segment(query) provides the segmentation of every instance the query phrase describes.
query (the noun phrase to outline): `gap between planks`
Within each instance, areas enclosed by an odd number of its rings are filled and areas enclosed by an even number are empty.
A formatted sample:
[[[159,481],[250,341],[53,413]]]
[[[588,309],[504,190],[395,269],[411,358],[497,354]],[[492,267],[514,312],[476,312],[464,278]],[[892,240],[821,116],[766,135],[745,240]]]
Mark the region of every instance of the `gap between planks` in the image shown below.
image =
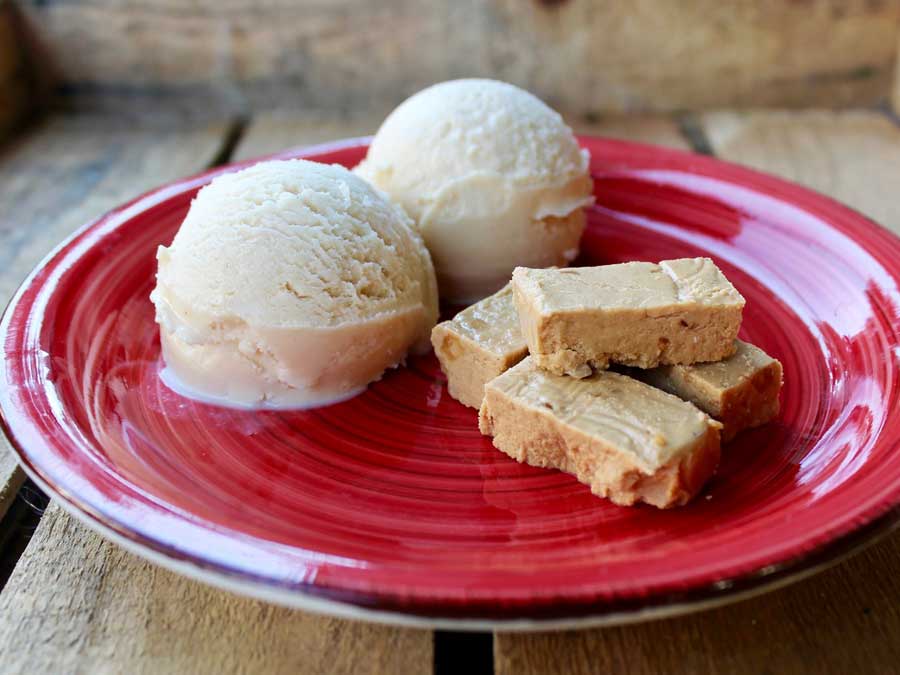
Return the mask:
[[[527,675],[555,671],[577,675],[598,672],[628,672],[634,675],[694,673],[733,674],[770,672],[795,673],[895,672],[900,658],[900,584],[895,567],[900,556],[900,531],[826,572],[772,593],[706,612],[640,624],[574,632],[495,635],[495,672],[499,675]],[[692,136],[719,158],[742,163],[801,183],[845,202],[900,234],[900,207],[895,196],[900,177],[900,131],[890,119],[876,111],[711,112],[691,118]]]

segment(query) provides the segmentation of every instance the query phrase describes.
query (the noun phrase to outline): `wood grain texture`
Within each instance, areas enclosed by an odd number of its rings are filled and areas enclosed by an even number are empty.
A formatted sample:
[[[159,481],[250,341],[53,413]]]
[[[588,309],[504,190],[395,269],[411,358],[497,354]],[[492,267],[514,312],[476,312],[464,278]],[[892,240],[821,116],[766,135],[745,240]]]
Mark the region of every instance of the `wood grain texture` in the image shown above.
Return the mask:
[[[895,61],[893,84],[890,101],[891,108],[895,114],[900,113],[900,67],[897,66],[900,65],[900,39],[898,39],[898,52]]]
[[[563,116],[577,134],[602,136],[617,139],[651,144],[686,150],[691,149],[688,141],[681,131],[678,124],[673,117],[657,115],[631,115],[623,116],[615,115],[598,117],[593,115],[585,117],[572,114]]]
[[[164,182],[201,169],[216,156],[223,142],[227,126],[224,122],[185,128],[135,128],[105,120],[74,118],[55,118],[0,148],[0,252],[0,302],[5,304],[24,277],[49,250],[79,226],[125,200]]]
[[[225,124],[206,125],[196,129],[168,131],[163,141],[157,129],[135,129],[129,126],[116,127],[108,121],[57,119],[41,126],[0,148],[0,302],[3,307],[28,273],[47,252],[76,228],[126,199],[167,180],[199,169],[217,153],[225,133]],[[5,437],[0,433],[0,515],[4,513],[25,477],[13,458]]]
[[[26,477],[19,467],[16,459],[4,435],[0,432],[0,521],[6,513],[13,502],[19,489],[24,482]]]
[[[0,668],[3,672],[104,673],[409,673],[430,672],[432,660],[432,633],[394,629],[308,615],[233,596],[165,571],[113,546],[65,514],[57,505],[51,505],[0,597]],[[0,203],[21,203],[16,219],[3,223],[3,236],[17,243],[12,267],[29,268],[32,258],[81,222],[159,182],[198,170],[215,158],[226,134],[223,124],[192,131],[157,129],[110,132],[105,121],[82,124],[61,120],[31,135],[0,162]],[[261,124],[254,131],[261,148],[267,133]],[[31,231],[16,240],[19,228]],[[247,139],[248,152],[259,154]]]
[[[26,551],[0,597],[0,668],[5,673],[182,673],[218,675],[237,673],[305,674],[334,673],[429,673],[432,666],[431,632],[398,629],[314,616],[227,594],[163,570],[132,555],[96,535],[52,504],[48,509]]]
[[[718,156],[787,178],[817,190],[851,206],[900,234],[900,201],[897,197],[900,183],[900,128],[886,116],[874,111],[809,111],[794,113],[770,111],[740,113],[732,112],[711,113],[701,116],[703,127],[713,149]]]
[[[71,97],[106,97],[112,102],[151,96],[191,97],[198,105],[260,110],[277,103],[324,109],[387,108],[427,84],[460,76],[491,76],[523,85],[558,106],[578,112],[651,110],[665,111],[735,105],[867,105],[890,97],[898,33],[899,0],[806,0],[798,2],[743,0],[724,3],[713,0],[638,0],[626,3],[573,0],[550,2],[535,0],[384,0],[376,3],[359,0],[271,0],[261,5],[245,0],[196,0],[188,4],[171,0],[22,0],[31,25]]]
[[[602,672],[657,673],[801,673],[896,672],[900,654],[900,580],[895,572],[900,555],[900,532],[825,573],[773,593],[708,612],[632,626],[577,632],[528,635],[496,635],[495,664],[497,675],[540,673],[554,671],[577,674]],[[885,118],[875,113],[841,113],[819,112],[789,113],[760,112],[747,114],[725,113],[704,116],[702,123],[715,154],[799,181],[850,203],[900,232],[900,210],[896,204],[896,185],[900,184],[900,132]]]
[[[236,161],[270,154],[293,148],[318,144],[353,137],[373,135],[389,111],[337,113],[328,113],[312,110],[302,114],[285,111],[278,111],[256,115],[246,130],[241,143],[237,147],[234,156]]]

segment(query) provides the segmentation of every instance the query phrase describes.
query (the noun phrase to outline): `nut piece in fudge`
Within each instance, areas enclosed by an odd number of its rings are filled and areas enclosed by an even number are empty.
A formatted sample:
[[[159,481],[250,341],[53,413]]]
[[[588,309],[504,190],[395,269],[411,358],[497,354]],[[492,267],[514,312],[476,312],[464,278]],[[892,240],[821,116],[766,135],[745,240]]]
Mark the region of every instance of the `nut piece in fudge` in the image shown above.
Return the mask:
[[[665,260],[659,264],[636,262],[588,268],[544,269],[516,268],[511,282],[522,331],[530,353],[538,366],[556,374],[586,377],[593,369],[606,369],[611,362],[645,368],[666,364],[686,364],[721,360],[732,355],[745,300],[709,258]]]
[[[737,339],[735,354],[719,362],[688,365],[661,366],[650,370],[628,369],[627,374],[690,402],[723,424],[722,440],[726,442],[745,429],[759,426],[772,420],[779,412],[779,394],[782,386],[783,372],[781,363],[753,345]]]
[[[503,289],[458,313],[454,319],[439,323],[432,331],[431,340],[442,369],[448,380],[448,391],[453,398],[470,407],[479,408],[483,398],[484,384],[520,361],[527,356],[527,349],[519,327],[518,317],[512,299],[512,289],[508,284]]]
[[[493,445],[519,462],[541,467],[555,468],[575,475],[578,480],[590,486],[592,492],[623,506],[643,502],[665,509],[687,503],[716,470],[720,455],[720,425],[688,402],[624,375],[602,370],[583,380],[553,374],[536,367],[530,356],[487,384],[479,416],[480,432],[493,436]]]

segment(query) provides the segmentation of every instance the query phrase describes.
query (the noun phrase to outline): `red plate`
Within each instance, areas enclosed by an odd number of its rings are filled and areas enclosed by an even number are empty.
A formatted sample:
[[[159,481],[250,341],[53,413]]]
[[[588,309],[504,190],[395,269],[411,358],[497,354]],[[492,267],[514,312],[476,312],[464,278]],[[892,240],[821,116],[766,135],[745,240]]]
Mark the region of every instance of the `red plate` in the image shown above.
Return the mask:
[[[449,398],[433,355],[413,360],[353,400],[315,411],[254,413],[213,407],[183,399],[160,384],[159,342],[148,295],[154,282],[156,246],[171,239],[196,191],[222,169],[157,190],[87,226],[50,256],[24,284],[6,313],[1,329],[5,354],[0,402],[8,432],[28,473],[86,522],[150,559],[216,584],[290,605],[348,615],[433,625],[525,627],[609,622],[714,602],[814,569],[898,521],[900,513],[900,317],[900,240],[832,200],[769,176],[704,157],[630,143],[584,138],[592,153],[598,206],[590,212],[581,264],[705,255],[713,257],[748,300],[742,335],[783,361],[786,381],[780,419],[742,436],[725,449],[720,472],[694,504],[673,511],[615,507],[564,474],[517,465],[478,433],[475,413]],[[365,144],[353,141],[289,154],[353,166],[364,154]]]

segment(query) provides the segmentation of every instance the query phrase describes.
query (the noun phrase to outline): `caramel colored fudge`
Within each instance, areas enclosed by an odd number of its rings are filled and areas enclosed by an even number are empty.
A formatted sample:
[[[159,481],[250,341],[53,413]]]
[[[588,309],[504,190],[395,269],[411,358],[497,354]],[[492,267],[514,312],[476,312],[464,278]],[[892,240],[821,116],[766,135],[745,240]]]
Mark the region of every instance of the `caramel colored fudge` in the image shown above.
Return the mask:
[[[762,425],[774,418],[779,413],[779,397],[783,375],[781,363],[750,343],[737,340],[735,354],[720,362],[689,365],[662,366],[650,370],[628,369],[628,374],[692,403],[723,424],[723,441],[729,440],[742,430]]]
[[[541,467],[556,468],[574,475],[597,495],[622,505],[644,502],[662,508],[683,505],[693,497],[716,470],[720,455],[720,424],[687,402],[627,376],[609,371],[600,371],[584,379],[555,375],[538,368],[530,356],[487,384],[479,416],[479,427],[483,434],[493,436],[494,446],[518,461]]]
[[[536,365],[553,373],[585,378],[593,369],[606,369],[611,362],[645,368],[666,364],[687,364],[720,360],[732,355],[745,301],[710,259],[704,258],[666,260],[658,264],[638,262],[587,268],[551,269],[515,268],[512,279],[513,293],[523,335]]]
[[[454,319],[440,323],[432,331],[431,340],[442,369],[448,379],[448,389],[451,396],[465,405],[478,409],[482,402],[485,383],[504,372],[527,356],[527,349],[519,327],[518,317],[512,299],[512,289],[508,284],[503,289],[458,313]]]

